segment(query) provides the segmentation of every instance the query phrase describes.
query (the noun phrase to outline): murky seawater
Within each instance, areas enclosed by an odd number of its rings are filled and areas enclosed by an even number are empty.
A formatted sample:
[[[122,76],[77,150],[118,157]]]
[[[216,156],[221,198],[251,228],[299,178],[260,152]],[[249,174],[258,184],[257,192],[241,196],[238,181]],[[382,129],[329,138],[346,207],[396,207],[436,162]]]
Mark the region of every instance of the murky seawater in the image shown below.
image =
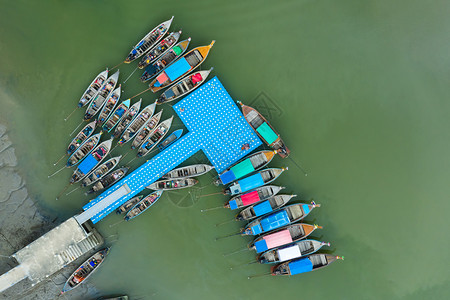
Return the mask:
[[[80,122],[82,115],[80,110],[67,123],[62,120],[73,109],[86,86],[99,71],[119,63],[138,40],[158,23],[176,15],[172,29],[183,28],[183,37],[192,36],[192,46],[204,45],[215,39],[216,43],[202,69],[211,67],[233,97],[260,109],[280,132],[292,151],[292,160],[274,159],[271,166],[290,166],[277,182],[302,199],[313,199],[324,206],[312,213],[306,221],[325,226],[313,236],[332,243],[330,251],[347,259],[320,271],[289,278],[264,277],[247,280],[247,275],[267,273],[269,267],[259,265],[237,266],[254,260],[254,253],[244,252],[224,257],[226,253],[242,248],[251,239],[235,237],[215,242],[215,238],[238,230],[238,223],[215,226],[234,217],[229,210],[217,210],[202,214],[199,210],[221,205],[227,198],[220,196],[197,198],[198,194],[217,193],[208,175],[201,179],[202,190],[165,194],[156,206],[132,222],[121,224],[119,216],[110,216],[96,226],[112,245],[111,257],[90,281],[106,294],[125,293],[149,299],[324,299],[444,299],[450,296],[450,272],[445,259],[450,242],[448,228],[450,163],[447,154],[450,147],[448,84],[450,72],[449,19],[450,3],[441,0],[430,2],[415,0],[345,1],[191,1],[166,2],[78,1],[0,1],[0,117],[8,123],[22,172],[27,181],[30,194],[46,209],[63,220],[78,212],[89,199],[80,190],[57,201],[55,197],[68,181],[71,171],[66,170],[50,180],[46,176],[56,170],[52,165],[64,152],[70,133]],[[122,100],[145,88],[135,73],[123,86]],[[135,65],[121,66],[122,81],[132,72]],[[152,103],[154,96],[148,93],[142,96],[145,104]],[[198,154],[192,161],[205,161],[204,156]],[[294,161],[308,171],[306,178]],[[163,117],[173,113],[167,105]],[[140,165],[136,159],[131,167]]]

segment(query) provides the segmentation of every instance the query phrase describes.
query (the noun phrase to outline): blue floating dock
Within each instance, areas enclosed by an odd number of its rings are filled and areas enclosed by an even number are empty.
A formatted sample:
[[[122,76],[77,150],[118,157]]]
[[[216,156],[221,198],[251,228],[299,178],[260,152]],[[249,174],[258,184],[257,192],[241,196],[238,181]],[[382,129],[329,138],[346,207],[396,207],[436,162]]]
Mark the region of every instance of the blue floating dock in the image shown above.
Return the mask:
[[[77,221],[81,224],[91,219],[93,223],[97,223],[125,202],[140,192],[146,187],[202,149],[218,173],[219,173],[261,145],[261,141],[254,131],[248,124],[240,111],[217,77],[216,76],[188,96],[177,103],[173,108],[187,128],[189,132],[178,140],[103,193],[83,207],[84,212],[76,216]],[[243,144],[248,144],[249,149],[242,150]]]

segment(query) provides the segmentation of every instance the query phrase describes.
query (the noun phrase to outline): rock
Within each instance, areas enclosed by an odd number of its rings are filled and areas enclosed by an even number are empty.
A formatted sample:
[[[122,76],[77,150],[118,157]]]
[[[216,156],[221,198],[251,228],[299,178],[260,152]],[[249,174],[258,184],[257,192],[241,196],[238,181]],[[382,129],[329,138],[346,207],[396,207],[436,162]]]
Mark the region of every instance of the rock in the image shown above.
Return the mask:
[[[0,152],[1,152],[8,148],[12,144],[10,140],[9,139],[8,135],[4,135],[0,137]]]
[[[0,170],[0,203],[3,203],[9,199],[10,195],[12,192],[17,190],[21,187],[22,183],[22,177],[12,170],[4,168]],[[4,205],[2,205],[1,207],[0,205],[0,210],[4,210]]]
[[[6,133],[6,129],[7,129],[4,125],[0,124],[0,137],[4,135]]]
[[[0,167],[5,167],[5,166],[9,167],[13,167],[17,166],[17,159],[15,155],[15,149],[10,147],[0,153]]]

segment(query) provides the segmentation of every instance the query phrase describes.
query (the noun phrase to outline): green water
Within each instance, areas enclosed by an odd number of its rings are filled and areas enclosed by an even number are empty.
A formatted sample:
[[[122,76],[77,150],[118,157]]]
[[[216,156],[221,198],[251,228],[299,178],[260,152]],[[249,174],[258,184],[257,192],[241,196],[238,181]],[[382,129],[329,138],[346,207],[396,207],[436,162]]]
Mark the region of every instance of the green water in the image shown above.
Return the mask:
[[[288,1],[216,1],[192,0],[166,2],[144,1],[1,1],[0,20],[0,115],[9,128],[30,194],[50,213],[63,220],[78,212],[89,199],[80,190],[57,201],[55,197],[67,182],[71,172],[67,170],[49,180],[46,176],[57,169],[51,165],[63,154],[71,132],[78,124],[83,114],[79,110],[67,123],[62,120],[75,106],[82,92],[96,74],[107,66],[112,67],[124,59],[130,48],[153,26],[175,14],[173,29],[183,28],[183,37],[192,36],[192,46],[204,45],[215,39],[216,43],[202,69],[211,67],[234,99],[253,104],[267,114],[292,151],[291,157],[309,173],[306,178],[292,160],[276,158],[271,165],[291,167],[277,182],[300,199],[314,199],[323,206],[314,211],[306,221],[325,226],[313,236],[332,243],[331,252],[346,258],[323,270],[289,278],[264,277],[247,280],[248,275],[268,273],[268,266],[254,265],[234,267],[254,259],[254,253],[246,252],[224,257],[223,254],[242,248],[250,238],[235,237],[215,242],[215,238],[238,230],[239,224],[214,225],[232,219],[233,213],[223,209],[201,214],[200,209],[221,205],[227,198],[218,196],[192,200],[197,193],[217,193],[217,188],[208,185],[212,177],[202,178],[202,190],[167,194],[149,211],[131,222],[116,224],[121,219],[114,215],[99,223],[97,229],[113,243],[110,259],[90,280],[103,294],[124,293],[158,299],[442,299],[450,297],[450,272],[445,257],[450,246],[448,227],[450,163],[446,155],[450,146],[448,86],[450,71],[449,19],[450,5],[449,1],[389,0],[367,1],[356,0]],[[122,100],[144,89],[136,73],[123,87]],[[136,64],[121,67],[122,81],[132,72]],[[143,95],[144,104],[152,102],[155,96],[148,93]],[[163,117],[170,116],[172,110],[167,106]],[[197,156],[191,161],[202,161],[205,157]],[[131,166],[140,165],[136,159]]]

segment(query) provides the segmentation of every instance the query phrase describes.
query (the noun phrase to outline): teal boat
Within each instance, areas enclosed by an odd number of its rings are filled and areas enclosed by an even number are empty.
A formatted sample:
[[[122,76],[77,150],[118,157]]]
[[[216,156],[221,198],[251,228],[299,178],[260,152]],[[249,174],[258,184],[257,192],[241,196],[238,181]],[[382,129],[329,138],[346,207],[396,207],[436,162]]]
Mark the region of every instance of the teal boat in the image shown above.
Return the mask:
[[[319,254],[313,254],[303,258],[294,259],[277,265],[271,268],[271,275],[277,276],[290,275],[294,275],[298,274],[312,271],[320,269],[330,265],[333,262],[337,260],[344,260],[344,257],[336,256],[329,254],[325,254],[321,253]]]
[[[280,176],[282,172],[289,169],[287,168],[269,168],[260,171],[253,175],[244,178],[240,180],[235,182],[227,187],[224,191],[225,194],[237,195],[238,194],[255,189],[259,187],[270,183]]]
[[[105,123],[102,128],[103,131],[110,132],[116,125],[127,112],[129,108],[130,104],[130,99],[127,99],[120,104],[109,117]]]
[[[284,246],[273,249],[260,254],[257,258],[258,262],[266,264],[269,263],[278,263],[283,262],[289,260],[298,258],[313,254],[319,250],[324,246],[330,246],[330,243],[327,243],[311,239],[306,239],[308,240],[303,240]]]
[[[163,192],[161,189],[150,194],[140,201],[133,207],[129,210],[125,216],[124,220],[128,221],[138,216],[144,212],[154,204],[156,203],[156,202],[161,196]]]

